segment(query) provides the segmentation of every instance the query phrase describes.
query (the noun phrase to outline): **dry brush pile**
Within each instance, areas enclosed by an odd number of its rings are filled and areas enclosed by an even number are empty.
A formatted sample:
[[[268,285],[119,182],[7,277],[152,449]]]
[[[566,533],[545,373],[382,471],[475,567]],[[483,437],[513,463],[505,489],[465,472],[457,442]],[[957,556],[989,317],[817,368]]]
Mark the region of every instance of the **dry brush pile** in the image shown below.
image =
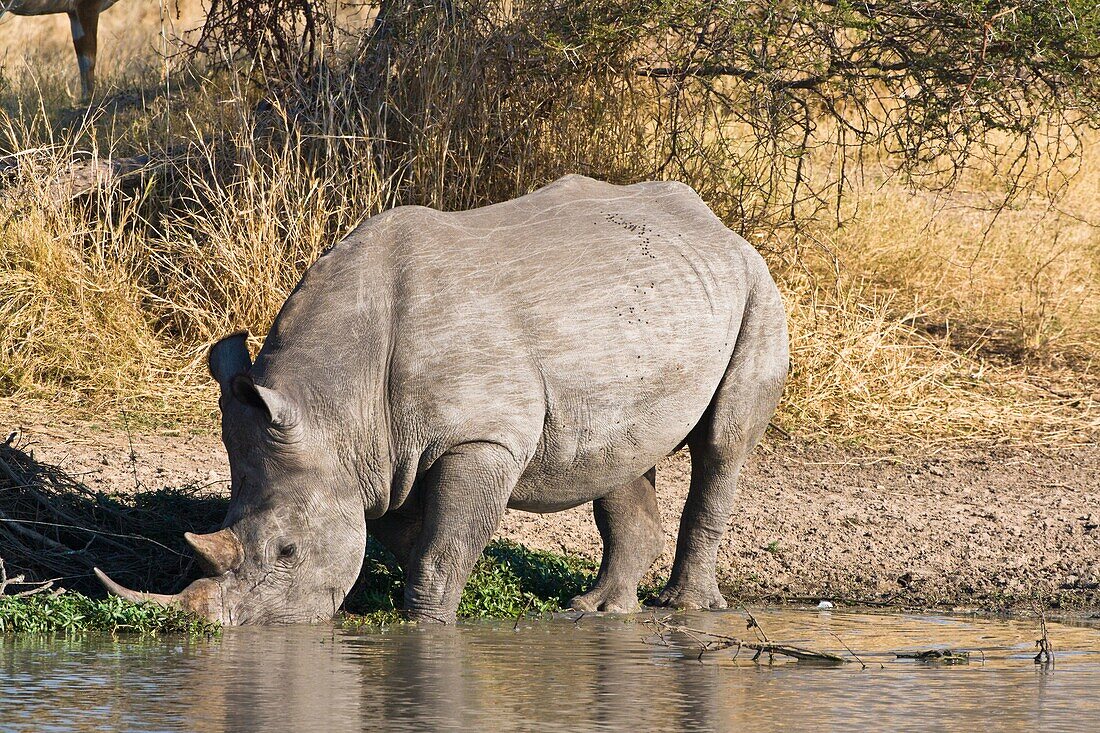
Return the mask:
[[[57,71],[65,54],[0,84],[0,136],[5,182],[0,204],[0,289],[0,390],[12,397],[94,408],[127,405],[174,418],[208,414],[216,402],[202,369],[205,346],[222,334],[244,326],[261,337],[291,287],[316,255],[370,214],[407,202],[458,210],[515,197],[571,171],[619,182],[672,177],[693,185],[726,221],[764,251],[787,296],[793,341],[793,377],[777,425],[792,435],[897,446],[911,440],[1088,441],[1100,432],[1100,214],[1095,196],[1100,159],[1086,144],[1096,138],[1098,89],[1083,73],[1094,66],[1100,15],[1085,4],[889,0],[876,5],[821,2],[466,2],[338,6],[261,0],[218,0],[204,29],[183,39],[197,52],[162,60],[153,55],[101,74],[109,91],[88,110],[74,109]],[[140,160],[122,173],[99,164],[89,186],[88,159]],[[161,26],[148,26],[155,47]]]
[[[92,572],[93,567],[107,567],[136,586],[176,591],[165,584],[183,582],[192,568],[192,554],[183,541],[183,531],[203,532],[218,526],[225,512],[226,498],[196,487],[150,490],[138,485],[130,496],[113,496],[92,490],[62,468],[37,461],[31,450],[17,446],[11,437],[0,445],[0,558],[8,580],[22,575],[19,585],[8,592],[36,590],[36,583],[52,588],[102,595],[102,588]]]

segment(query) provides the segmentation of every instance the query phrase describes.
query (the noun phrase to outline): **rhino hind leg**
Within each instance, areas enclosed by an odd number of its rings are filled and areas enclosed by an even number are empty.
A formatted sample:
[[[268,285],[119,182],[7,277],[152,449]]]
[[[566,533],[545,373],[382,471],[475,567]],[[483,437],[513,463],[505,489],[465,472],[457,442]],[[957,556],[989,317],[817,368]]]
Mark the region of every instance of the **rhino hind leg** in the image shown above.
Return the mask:
[[[569,605],[574,609],[587,612],[598,611],[628,613],[638,610],[637,590],[639,582],[652,563],[661,553],[664,543],[664,536],[661,528],[655,488],[655,469],[651,469],[635,481],[618,488],[593,504],[594,517],[603,542],[603,557],[595,584],[588,592],[572,599]]]
[[[726,529],[732,509],[738,475],[742,461],[734,459],[727,460],[708,454],[696,444],[689,443],[692,461],[692,478],[688,498],[682,513],[675,556],[669,580],[655,601],[655,605],[687,609],[723,609],[728,605],[719,589],[716,574],[717,551]]]
[[[668,583],[655,601],[656,605],[679,608],[718,609],[728,607],[717,584],[716,565],[719,545],[726,532],[734,506],[738,475],[745,460],[761,439],[781,396],[788,369],[788,346],[785,316],[778,293],[773,286],[747,308],[735,349],[722,381],[707,411],[688,437],[692,468],[689,492],[681,518],[674,561]]]

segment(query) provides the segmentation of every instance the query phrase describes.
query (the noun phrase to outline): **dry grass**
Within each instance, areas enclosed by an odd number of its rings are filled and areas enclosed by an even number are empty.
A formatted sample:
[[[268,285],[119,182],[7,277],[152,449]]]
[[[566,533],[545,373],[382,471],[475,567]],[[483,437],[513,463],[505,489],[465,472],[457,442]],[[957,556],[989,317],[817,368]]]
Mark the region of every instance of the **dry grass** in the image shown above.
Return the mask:
[[[0,207],[0,395],[87,410],[128,406],[171,419],[205,420],[216,403],[203,369],[204,350],[218,335],[243,326],[262,336],[293,283],[321,250],[364,217],[404,200],[458,207],[521,193],[572,169],[625,181],[645,169],[660,150],[649,122],[623,113],[634,101],[625,96],[589,103],[579,97],[572,115],[535,124],[504,161],[487,157],[475,135],[461,135],[465,120],[444,115],[411,138],[411,164],[397,173],[376,167],[374,143],[361,135],[370,126],[354,78],[333,75],[319,81],[332,105],[307,125],[291,124],[295,100],[259,107],[243,77],[164,64],[155,52],[162,47],[160,9],[125,1],[105,14],[100,70],[103,99],[91,114],[73,105],[76,75],[63,18],[6,18],[0,25],[0,49],[7,49],[0,91],[0,153],[15,153]],[[1100,155],[1089,148],[1075,177],[1052,208],[1043,191],[995,215],[972,205],[996,196],[998,182],[974,177],[971,190],[938,197],[913,193],[897,181],[871,176],[845,200],[854,213],[843,228],[824,220],[801,231],[754,234],[786,294],[791,316],[794,371],[778,425],[795,436],[888,446],[956,440],[1056,443],[1097,439],[1100,427],[1100,266]],[[149,177],[106,185],[90,196],[66,196],[63,181],[74,159],[160,150],[171,158]],[[463,115],[489,115],[462,80],[432,73],[428,63],[406,91],[456,101]],[[707,164],[693,181],[719,212],[736,211]],[[200,14],[196,4],[183,1],[178,30]]]
[[[979,188],[938,196],[912,191],[896,183],[877,182],[854,192],[847,204],[859,209],[844,227],[823,223],[785,247],[778,270],[791,304],[795,375],[789,400],[791,425],[808,424],[877,444],[893,441],[877,432],[885,429],[902,442],[906,437],[1038,442],[1044,444],[1095,440],[1100,431],[1100,248],[1100,150],[1088,148],[1078,173],[1053,202],[1042,190],[1008,207],[999,208],[996,182],[982,181]]]

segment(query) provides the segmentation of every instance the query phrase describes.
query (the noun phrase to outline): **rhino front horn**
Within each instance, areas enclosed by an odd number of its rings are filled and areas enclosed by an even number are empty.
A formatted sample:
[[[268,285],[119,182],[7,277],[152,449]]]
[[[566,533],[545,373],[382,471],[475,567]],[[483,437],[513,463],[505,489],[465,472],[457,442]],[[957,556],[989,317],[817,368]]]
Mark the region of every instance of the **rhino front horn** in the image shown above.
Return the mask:
[[[97,567],[92,569],[105,588],[112,594],[134,602],[153,602],[163,605],[168,605],[176,601],[176,597],[172,595],[157,594],[134,591],[118,584]]]
[[[98,568],[93,568],[95,574],[108,591],[112,594],[134,602],[151,602],[166,606],[173,605],[216,621],[222,621],[222,601],[217,582],[206,578],[199,578],[178,594],[168,595],[135,591],[120,585]]]
[[[225,528],[212,533],[204,534],[184,533],[184,538],[193,549],[202,568],[207,575],[220,576],[238,567],[243,559],[243,547],[234,532],[229,528]]]

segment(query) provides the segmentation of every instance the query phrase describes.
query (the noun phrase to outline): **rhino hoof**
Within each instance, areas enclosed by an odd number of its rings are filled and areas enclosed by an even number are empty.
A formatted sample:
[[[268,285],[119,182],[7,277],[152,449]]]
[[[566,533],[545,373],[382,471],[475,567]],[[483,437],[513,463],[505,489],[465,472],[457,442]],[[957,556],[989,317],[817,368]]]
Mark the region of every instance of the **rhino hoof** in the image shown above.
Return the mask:
[[[639,610],[639,604],[637,598],[636,591],[632,589],[620,589],[602,588],[598,586],[587,593],[573,598],[569,604],[572,609],[585,612],[633,613]]]
[[[688,610],[718,610],[727,608],[728,604],[715,583],[713,588],[704,589],[684,588],[673,586],[667,586],[651,604],[655,606]]]

